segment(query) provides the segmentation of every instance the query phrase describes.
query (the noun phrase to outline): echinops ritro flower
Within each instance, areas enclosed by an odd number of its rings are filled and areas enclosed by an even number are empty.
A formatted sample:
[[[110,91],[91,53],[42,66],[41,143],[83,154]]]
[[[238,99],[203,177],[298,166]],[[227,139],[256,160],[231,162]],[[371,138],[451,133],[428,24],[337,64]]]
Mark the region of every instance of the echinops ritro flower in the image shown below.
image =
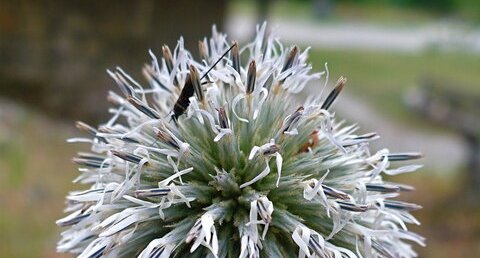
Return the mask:
[[[57,247],[59,252],[69,252],[82,257],[238,257],[416,257],[411,242],[424,245],[424,238],[407,230],[407,224],[420,224],[410,213],[421,206],[392,199],[412,187],[383,181],[382,174],[392,175],[417,170],[418,165],[390,166],[394,162],[419,158],[419,153],[392,153],[385,149],[370,153],[369,142],[379,137],[375,133],[357,134],[357,126],[336,122],[330,107],[346,83],[346,78],[339,78],[330,94],[320,94],[328,78],[328,71],[312,74],[312,66],[307,63],[307,49],[303,51],[297,46],[285,47],[273,33],[266,33],[266,24],[258,27],[254,41],[242,46],[213,29],[212,37],[199,42],[200,59],[196,61],[180,39],[173,51],[164,45],[161,58],[150,52],[152,62],[142,69],[149,85],[142,85],[119,68],[108,72],[118,85],[121,93],[109,92],[108,99],[113,105],[110,119],[96,128],[77,121],[77,127],[89,136],[85,138],[73,138],[68,141],[91,144],[90,151],[73,159],[80,167],[80,176],[74,181],[90,186],[87,190],[71,192],[67,197],[67,216],[57,221],[58,225],[65,228]],[[296,104],[300,98],[296,95],[308,85],[318,93],[303,104]]]

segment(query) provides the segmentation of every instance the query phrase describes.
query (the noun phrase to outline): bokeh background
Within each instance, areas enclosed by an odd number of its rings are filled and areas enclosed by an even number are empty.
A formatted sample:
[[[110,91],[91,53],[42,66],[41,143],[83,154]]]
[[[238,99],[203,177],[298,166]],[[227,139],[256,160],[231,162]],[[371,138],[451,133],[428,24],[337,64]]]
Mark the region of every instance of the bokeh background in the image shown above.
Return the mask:
[[[105,97],[108,90],[117,90],[104,70],[119,65],[141,81],[141,66],[149,60],[148,49],[160,54],[162,44],[174,45],[179,36],[183,35],[188,46],[196,52],[197,41],[210,33],[212,23],[229,34],[230,39],[244,42],[252,37],[256,23],[267,20],[271,30],[276,30],[286,44],[296,43],[303,48],[311,46],[310,57],[316,71],[322,71],[327,61],[332,84],[342,74],[348,78],[348,86],[334,106],[339,116],[358,123],[364,132],[377,131],[382,137],[372,148],[387,146],[393,151],[422,151],[426,156],[421,162],[426,166],[418,173],[400,176],[394,179],[415,186],[418,190],[401,198],[422,204],[424,208],[414,213],[424,225],[411,228],[427,237],[427,248],[417,248],[421,257],[480,257],[480,0],[360,0],[268,0],[250,1],[178,0],[98,1],[0,0],[0,257],[70,257],[54,253],[60,230],[54,223],[62,214],[64,196],[69,190],[81,187],[70,182],[76,177],[76,167],[69,161],[81,147],[67,144],[64,139],[77,135],[72,123],[79,119],[95,125],[108,115]],[[302,97],[319,93],[322,85],[311,85]]]

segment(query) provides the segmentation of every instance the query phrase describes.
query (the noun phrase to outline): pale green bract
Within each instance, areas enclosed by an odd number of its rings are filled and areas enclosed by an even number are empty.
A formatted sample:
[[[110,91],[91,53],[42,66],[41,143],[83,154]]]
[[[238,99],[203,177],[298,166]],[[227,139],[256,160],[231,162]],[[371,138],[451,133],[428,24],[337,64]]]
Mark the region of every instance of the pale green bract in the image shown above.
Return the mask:
[[[97,128],[78,122],[77,127],[90,135],[86,138],[73,138],[68,141],[92,144],[90,153],[80,153],[73,161],[80,165],[80,175],[75,181],[89,186],[88,190],[71,192],[67,197],[67,216],[56,223],[65,228],[57,247],[59,252],[70,252],[82,257],[329,257],[416,257],[411,241],[423,245],[424,238],[407,230],[407,224],[420,224],[409,212],[418,209],[419,205],[393,200],[401,191],[412,190],[409,186],[385,182],[382,178],[383,174],[393,175],[416,170],[418,165],[389,166],[391,162],[419,158],[418,153],[390,153],[386,148],[371,155],[368,142],[379,137],[374,133],[356,134],[357,127],[336,122],[329,108],[347,81],[342,77],[328,96],[321,96],[325,73],[311,73],[312,68],[307,62],[307,50],[301,52],[298,47],[284,47],[272,33],[267,34],[265,25],[258,27],[255,40],[241,47],[213,29],[212,37],[199,42],[201,61],[195,61],[180,39],[173,53],[165,46],[160,60],[151,52],[152,62],[143,69],[149,86],[141,85],[119,68],[108,72],[121,88],[121,94],[110,92],[108,98],[114,105],[111,119]],[[301,106],[297,95],[308,84],[318,93]]]

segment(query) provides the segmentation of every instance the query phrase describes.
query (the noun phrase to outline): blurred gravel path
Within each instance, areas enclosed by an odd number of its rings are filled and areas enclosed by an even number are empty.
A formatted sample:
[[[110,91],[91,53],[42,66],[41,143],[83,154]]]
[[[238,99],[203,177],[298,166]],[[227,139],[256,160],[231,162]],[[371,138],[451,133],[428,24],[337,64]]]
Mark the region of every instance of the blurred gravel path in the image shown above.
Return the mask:
[[[417,52],[432,48],[447,50],[455,50],[468,51],[476,54],[480,54],[480,30],[473,30],[461,25],[444,22],[433,23],[415,27],[392,27],[370,24],[348,23],[324,23],[312,21],[304,21],[282,20],[274,19],[270,24],[272,28],[276,29],[279,35],[283,40],[293,42],[301,42],[306,45],[317,46],[324,48],[347,49],[360,49],[364,50],[406,52]],[[248,38],[253,32],[256,21],[251,17],[239,15],[234,15],[229,17],[226,23],[226,27],[230,37],[240,41]]]

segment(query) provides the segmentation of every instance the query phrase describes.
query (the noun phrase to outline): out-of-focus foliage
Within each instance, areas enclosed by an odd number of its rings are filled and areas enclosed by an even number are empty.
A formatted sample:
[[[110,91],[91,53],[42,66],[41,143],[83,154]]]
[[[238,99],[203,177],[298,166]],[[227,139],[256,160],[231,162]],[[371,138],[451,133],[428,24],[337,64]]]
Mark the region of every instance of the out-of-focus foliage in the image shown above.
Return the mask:
[[[437,14],[448,15],[459,18],[472,19],[479,21],[480,19],[480,1],[476,0],[386,0],[382,1],[370,0],[326,0],[325,2],[330,2],[334,4],[364,5],[369,5],[391,7],[395,7],[411,9],[420,9]],[[293,2],[306,3],[316,2],[315,0],[289,0]]]

